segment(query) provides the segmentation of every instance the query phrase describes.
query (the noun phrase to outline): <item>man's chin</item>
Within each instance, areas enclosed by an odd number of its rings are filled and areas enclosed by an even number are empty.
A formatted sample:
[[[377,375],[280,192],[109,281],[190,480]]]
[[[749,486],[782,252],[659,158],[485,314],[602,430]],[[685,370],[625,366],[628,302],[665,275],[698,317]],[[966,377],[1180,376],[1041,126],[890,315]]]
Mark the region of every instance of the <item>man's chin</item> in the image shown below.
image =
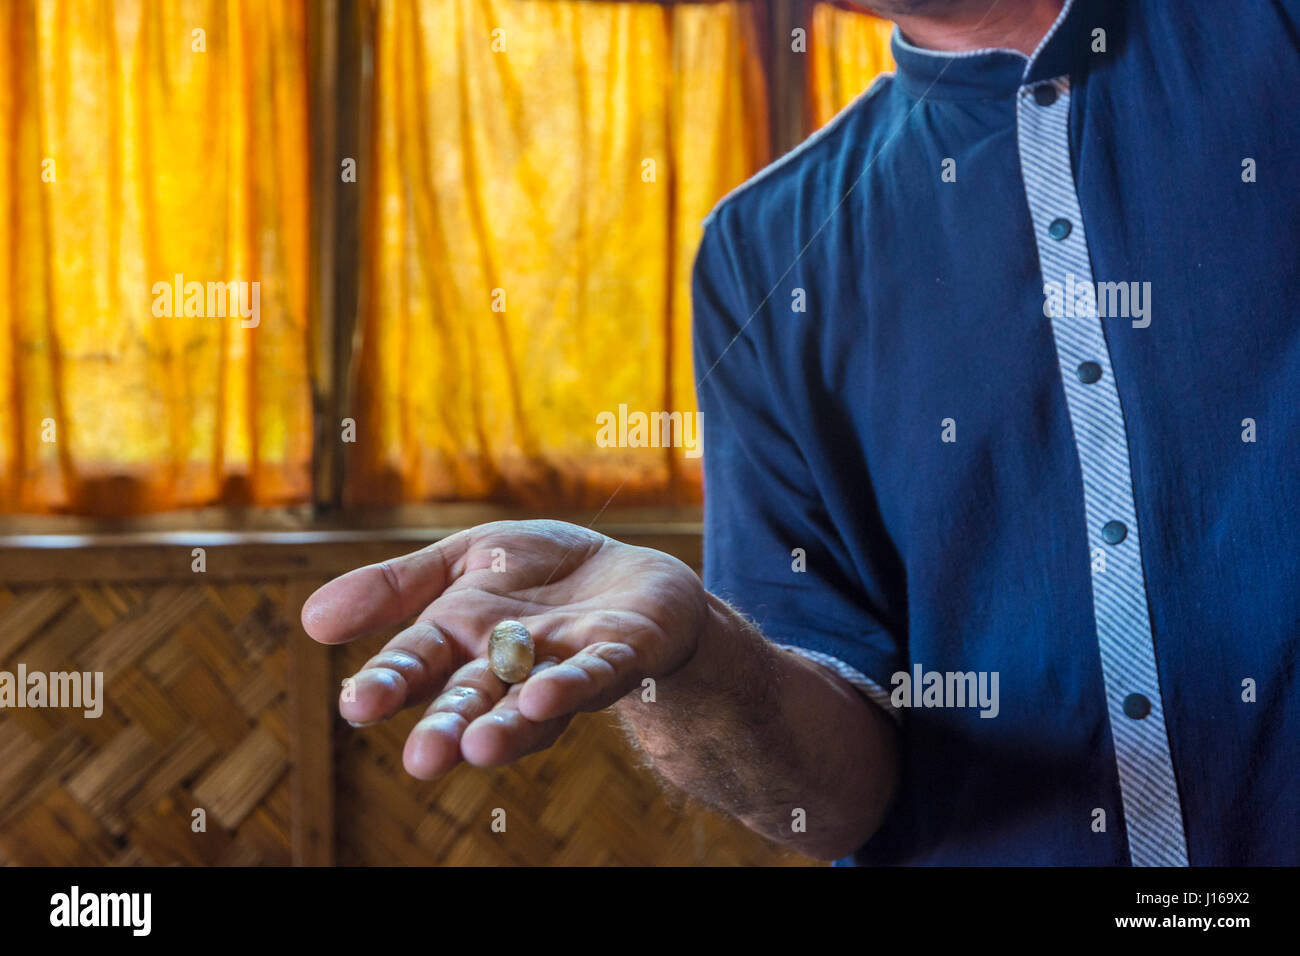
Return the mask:
[[[850,5],[861,8],[865,12],[873,13],[883,18],[890,18],[900,15],[919,15],[949,12],[956,8],[973,6],[974,0],[872,0],[868,3],[858,2],[858,0],[846,0]]]

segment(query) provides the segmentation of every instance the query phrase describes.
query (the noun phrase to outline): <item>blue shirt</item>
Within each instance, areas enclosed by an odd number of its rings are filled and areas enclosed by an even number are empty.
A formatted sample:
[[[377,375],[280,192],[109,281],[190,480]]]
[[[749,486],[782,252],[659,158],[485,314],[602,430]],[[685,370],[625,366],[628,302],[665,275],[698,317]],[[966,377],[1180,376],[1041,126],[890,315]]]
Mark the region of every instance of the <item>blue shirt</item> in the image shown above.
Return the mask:
[[[936,55],[893,35],[897,74],[882,77],[817,135],[723,199],[708,217],[693,276],[696,379],[704,433],[706,586],[753,618],[771,640],[798,648],[840,672],[898,719],[903,746],[901,792],[880,831],[845,864],[1251,865],[1300,863],[1300,4],[1292,2],[1074,2],[1030,58],[1010,50]]]

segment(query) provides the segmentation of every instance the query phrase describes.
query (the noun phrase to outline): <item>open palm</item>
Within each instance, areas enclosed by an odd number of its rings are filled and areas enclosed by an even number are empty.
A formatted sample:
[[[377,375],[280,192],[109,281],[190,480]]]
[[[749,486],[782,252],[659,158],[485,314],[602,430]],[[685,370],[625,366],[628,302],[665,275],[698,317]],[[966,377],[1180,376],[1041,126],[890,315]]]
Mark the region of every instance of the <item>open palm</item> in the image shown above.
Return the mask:
[[[595,532],[558,521],[495,522],[469,529],[412,554],[349,572],[318,589],[303,606],[302,622],[310,637],[325,644],[343,643],[398,624],[419,613],[414,623],[399,633],[343,688],[339,713],[358,726],[387,719],[404,708],[427,705],[425,716],[415,725],[405,745],[404,764],[412,775],[425,779],[442,775],[462,760],[481,766],[498,766],[552,744],[575,713],[607,707],[650,677],[664,676],[682,665],[692,655],[707,612],[706,596],[698,577],[682,562],[658,551],[626,545]],[[529,679],[509,687],[491,672],[487,659],[488,637],[494,625],[505,618],[522,621],[534,638],[537,662]]]

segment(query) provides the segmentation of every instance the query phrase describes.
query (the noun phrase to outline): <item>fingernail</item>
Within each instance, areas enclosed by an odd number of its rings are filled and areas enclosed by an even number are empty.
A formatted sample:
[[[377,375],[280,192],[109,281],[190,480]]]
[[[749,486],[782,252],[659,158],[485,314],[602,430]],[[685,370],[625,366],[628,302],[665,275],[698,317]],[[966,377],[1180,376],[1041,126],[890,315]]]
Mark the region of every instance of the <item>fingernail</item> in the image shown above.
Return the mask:
[[[361,722],[347,720],[347,723],[354,728],[363,728],[377,725],[385,722],[393,718],[397,714],[393,713],[374,720]]]
[[[465,719],[453,712],[440,712],[428,716],[422,722],[425,727],[440,732],[456,732],[460,730]]]

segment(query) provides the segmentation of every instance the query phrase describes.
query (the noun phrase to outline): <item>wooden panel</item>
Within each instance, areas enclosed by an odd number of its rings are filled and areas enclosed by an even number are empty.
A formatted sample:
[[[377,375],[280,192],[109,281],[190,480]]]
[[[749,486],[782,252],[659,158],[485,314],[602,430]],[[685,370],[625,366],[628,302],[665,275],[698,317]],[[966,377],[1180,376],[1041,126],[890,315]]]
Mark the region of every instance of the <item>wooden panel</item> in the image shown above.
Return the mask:
[[[192,581],[132,586],[115,583],[44,587],[0,587],[0,633],[9,634],[12,619],[23,625],[23,638],[8,641],[0,658],[0,669],[15,674],[20,663],[32,671],[100,671],[104,676],[101,717],[87,717],[83,708],[7,709],[0,713],[0,864],[32,865],[290,863],[289,814],[274,804],[277,791],[287,790],[289,762],[285,653],[291,634],[298,639],[297,623],[285,616],[286,587],[280,582],[238,582],[216,587]],[[33,606],[59,609],[34,631],[26,625],[36,617]],[[195,809],[206,812],[206,830],[195,831]]]
[[[661,790],[606,714],[579,716],[557,746],[497,772],[462,767],[440,782],[416,782],[401,769],[401,744],[418,715],[409,712],[378,728],[351,729],[335,715],[338,686],[383,642],[381,637],[338,648],[318,647],[302,633],[297,614],[306,594],[335,573],[410,550],[423,542],[387,532],[317,543],[233,544],[208,547],[206,574],[191,572],[188,548],[140,542],[87,549],[8,549],[0,558],[0,632],[0,670],[103,671],[104,713],[94,720],[73,709],[17,709],[0,711],[0,865],[185,865],[674,864],[806,864],[810,861],[769,845],[733,821],[679,803]],[[670,529],[641,537],[698,565],[698,537]],[[492,830],[492,813],[505,811],[506,832]],[[206,812],[206,831],[192,828],[196,808]],[[8,572],[24,568],[28,583],[16,583]]]

